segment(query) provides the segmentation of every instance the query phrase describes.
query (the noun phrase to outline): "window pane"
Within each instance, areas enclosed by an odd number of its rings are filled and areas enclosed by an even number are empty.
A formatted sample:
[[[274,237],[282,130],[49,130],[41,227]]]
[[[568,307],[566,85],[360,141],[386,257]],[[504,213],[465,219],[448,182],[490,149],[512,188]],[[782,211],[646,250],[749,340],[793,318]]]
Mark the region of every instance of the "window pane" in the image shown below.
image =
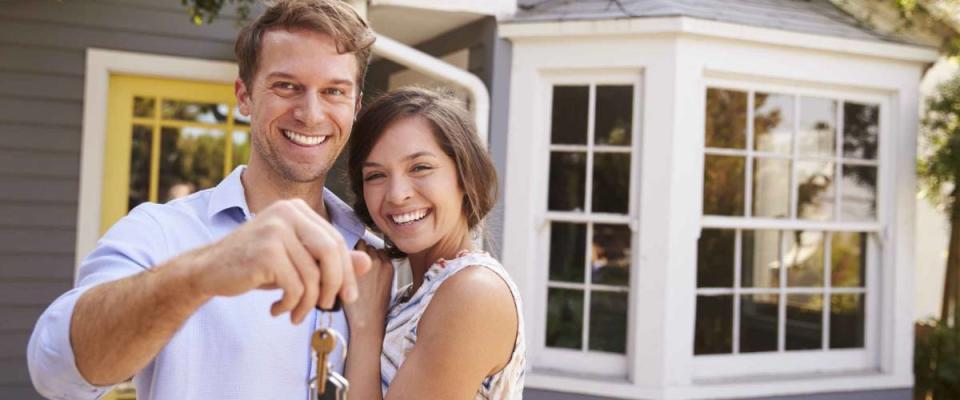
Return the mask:
[[[842,170],[843,179],[841,193],[841,208],[840,218],[845,221],[873,221],[877,219],[877,197],[876,193],[877,177],[877,168],[872,166],[865,166],[843,165]]]
[[[551,222],[550,254],[550,269],[549,280],[554,281],[562,281],[584,283],[586,236],[586,225],[560,222]]]
[[[709,88],[707,92],[705,142],[706,147],[746,149],[747,96],[747,92]]]
[[[745,174],[745,158],[736,156],[722,156],[706,155],[704,173],[703,214],[708,215],[742,216],[744,212]]]
[[[831,287],[863,287],[865,281],[866,261],[864,255],[866,251],[867,234],[858,232],[832,232],[831,251],[832,268],[831,279]]]
[[[546,345],[550,347],[570,348],[578,350],[582,348],[583,306],[583,291],[577,290],[551,288],[548,292],[548,299]]]
[[[226,123],[228,106],[224,104],[205,103],[184,101],[168,100],[164,100],[161,109],[161,118],[168,120],[173,120],[217,124]]]
[[[780,238],[783,232],[774,230],[743,230],[742,235],[742,256],[741,287],[775,288],[779,287],[780,247]]]
[[[860,348],[864,347],[865,324],[864,294],[840,294],[831,296],[830,335],[830,349],[851,348]]]
[[[695,334],[694,355],[732,353],[732,345],[733,297],[728,295],[720,296],[697,296],[696,311]]]
[[[626,343],[628,300],[628,294],[591,291],[589,347],[590,350],[618,353],[626,353]]]
[[[740,353],[753,352],[776,351],[778,344],[778,310],[779,296],[774,294],[741,295],[740,314]]]
[[[595,136],[595,143],[602,145],[629,145],[631,142],[633,110],[633,86],[597,86],[596,93]]]
[[[553,91],[551,134],[553,144],[587,144],[587,138],[589,86],[554,86]]]
[[[134,97],[133,114],[134,117],[146,118],[150,118],[154,117],[155,113],[155,103],[156,99],[152,97]]]
[[[164,202],[185,196],[197,191],[215,186],[223,178],[225,138],[222,131],[211,130],[199,128],[162,128],[161,142],[159,192],[160,202]]]
[[[802,161],[797,163],[797,214],[800,219],[823,221],[833,220],[833,211],[835,202],[834,181],[834,162],[822,162]]]
[[[758,158],[754,160],[753,179],[753,216],[757,217],[780,218],[789,218],[790,188],[790,161],[786,160],[766,158]]]
[[[592,208],[592,212],[605,212],[627,214],[628,209],[630,178],[630,154],[617,153],[613,154],[595,153],[594,158]]]
[[[835,156],[836,102],[829,99],[806,97],[801,97],[800,109],[799,130],[797,139],[799,154],[805,156],[820,156],[831,157]]]
[[[593,283],[612,285],[625,286],[629,284],[630,269],[631,243],[632,233],[628,226],[622,225],[594,224],[594,234],[592,246],[592,273],[591,278]]]
[[[698,255],[697,288],[709,287],[726,288],[732,288],[734,283],[735,243],[735,230],[703,229],[698,244]]]
[[[843,157],[865,159],[877,159],[879,128],[879,106],[845,102],[844,107]]]
[[[235,131],[232,136],[232,154],[233,168],[239,165],[244,165],[249,162],[250,146],[249,133],[242,131]]]
[[[150,127],[133,125],[132,133],[129,184],[128,211],[132,209],[141,203],[149,201],[150,164],[151,152],[151,137],[152,130]]]
[[[784,259],[783,263],[787,269],[787,285],[793,287],[822,287],[824,274],[824,241],[822,232],[802,231],[785,231],[783,238]]]
[[[584,208],[586,164],[586,153],[551,152],[549,189],[548,198],[548,210],[568,211],[575,210],[581,212]]]
[[[757,151],[784,154],[791,154],[794,125],[794,96],[778,94],[755,93],[754,114],[754,147]]]
[[[812,295],[808,294],[799,294],[795,295],[787,295],[786,314],[786,350],[820,349],[822,346],[823,296],[819,294]]]

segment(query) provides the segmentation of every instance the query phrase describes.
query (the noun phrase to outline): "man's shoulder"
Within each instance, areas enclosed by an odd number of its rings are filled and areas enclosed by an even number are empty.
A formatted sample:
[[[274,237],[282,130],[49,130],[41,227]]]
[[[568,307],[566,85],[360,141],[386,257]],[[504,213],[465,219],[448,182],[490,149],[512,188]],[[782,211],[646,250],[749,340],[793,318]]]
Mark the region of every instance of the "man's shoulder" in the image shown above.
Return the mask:
[[[152,222],[162,226],[169,225],[179,225],[183,223],[204,223],[207,219],[208,206],[212,189],[205,189],[177,199],[164,203],[145,202],[138,205],[131,210],[125,218],[132,218],[144,222]]]

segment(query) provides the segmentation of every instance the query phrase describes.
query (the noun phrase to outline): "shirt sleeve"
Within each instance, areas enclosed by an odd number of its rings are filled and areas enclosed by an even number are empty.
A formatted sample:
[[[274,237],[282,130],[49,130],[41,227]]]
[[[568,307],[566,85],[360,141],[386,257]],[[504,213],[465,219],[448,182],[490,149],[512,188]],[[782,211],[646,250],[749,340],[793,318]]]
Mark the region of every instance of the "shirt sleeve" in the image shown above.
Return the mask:
[[[167,253],[163,230],[157,219],[152,215],[160,206],[153,204],[145,204],[136,208],[114,225],[98,243],[96,248],[81,264],[78,270],[76,287],[56,299],[41,315],[30,338],[27,349],[28,367],[33,385],[40,394],[50,399],[96,399],[111,388],[92,385],[81,376],[76,365],[70,338],[71,319],[76,302],[84,292],[97,285],[131,276],[150,268]]]

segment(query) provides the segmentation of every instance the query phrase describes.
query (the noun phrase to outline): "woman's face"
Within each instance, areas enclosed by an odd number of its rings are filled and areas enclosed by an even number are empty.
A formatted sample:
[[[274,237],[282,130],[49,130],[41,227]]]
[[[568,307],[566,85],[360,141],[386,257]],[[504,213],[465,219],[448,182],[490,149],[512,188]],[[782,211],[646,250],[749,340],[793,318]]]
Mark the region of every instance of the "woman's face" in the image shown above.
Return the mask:
[[[362,169],[364,199],[372,219],[384,234],[388,236],[401,251],[408,254],[417,254],[441,245],[459,245],[468,231],[466,220],[462,208],[463,192],[458,182],[458,174],[454,160],[445,154],[435,139],[430,123],[422,117],[414,116],[400,119],[389,124],[363,164]]]

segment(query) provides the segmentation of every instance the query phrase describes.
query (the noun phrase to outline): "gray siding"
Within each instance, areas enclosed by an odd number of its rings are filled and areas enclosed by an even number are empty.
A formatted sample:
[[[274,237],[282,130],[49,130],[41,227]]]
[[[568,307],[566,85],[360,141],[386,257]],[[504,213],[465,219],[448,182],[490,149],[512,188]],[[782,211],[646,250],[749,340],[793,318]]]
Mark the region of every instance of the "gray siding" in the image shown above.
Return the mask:
[[[72,286],[79,177],[85,55],[87,47],[232,61],[232,47],[236,32],[234,11],[229,10],[215,24],[198,27],[192,25],[179,1],[125,0],[77,1],[20,0],[0,3],[0,356],[0,399],[39,399],[30,383],[25,360],[26,343],[38,316],[51,301]]]

